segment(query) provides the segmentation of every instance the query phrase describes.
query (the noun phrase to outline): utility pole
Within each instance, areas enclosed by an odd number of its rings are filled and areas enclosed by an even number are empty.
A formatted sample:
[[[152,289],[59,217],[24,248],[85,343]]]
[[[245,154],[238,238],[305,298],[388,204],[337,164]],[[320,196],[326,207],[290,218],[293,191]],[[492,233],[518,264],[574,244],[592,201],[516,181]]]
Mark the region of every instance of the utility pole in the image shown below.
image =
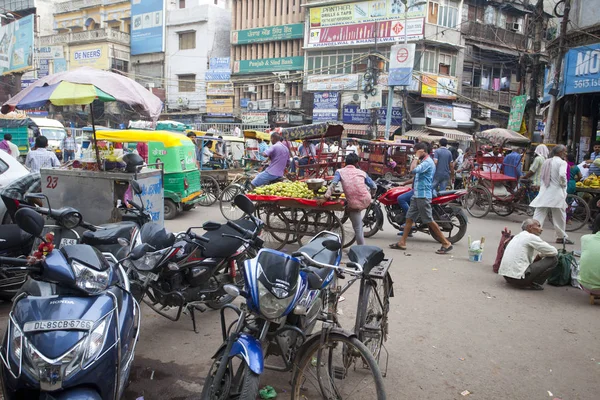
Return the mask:
[[[543,0],[538,0],[535,9],[534,18],[534,27],[533,56],[532,69],[529,92],[530,101],[529,99],[528,121],[527,125],[528,131],[528,137],[532,140],[536,124],[536,112],[538,100],[538,84],[540,76],[540,58],[543,23]]]
[[[558,54],[555,61],[553,85],[549,92],[551,96],[546,125],[545,124],[544,137],[546,138],[550,137],[551,127],[556,106],[557,96],[559,92],[558,88],[562,70],[563,59],[565,54],[565,49],[564,49],[566,38],[566,34],[571,4],[571,0],[565,0],[563,17],[561,23]],[[556,135],[555,137],[552,139],[556,139]]]

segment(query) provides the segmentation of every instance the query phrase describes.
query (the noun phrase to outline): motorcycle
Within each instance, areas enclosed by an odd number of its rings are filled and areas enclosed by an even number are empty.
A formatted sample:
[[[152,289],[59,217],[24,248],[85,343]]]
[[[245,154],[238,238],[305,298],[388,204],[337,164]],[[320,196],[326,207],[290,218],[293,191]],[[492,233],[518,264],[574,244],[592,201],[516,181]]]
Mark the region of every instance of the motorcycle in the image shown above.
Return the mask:
[[[9,257],[14,258],[26,256],[30,253],[35,238],[22,230],[15,224],[9,224],[5,225],[0,225],[0,257]],[[0,300],[6,301],[10,301],[25,281],[24,274],[21,272],[7,271],[0,269]]]
[[[405,214],[398,202],[398,197],[410,191],[410,187],[392,184],[384,180],[378,180],[376,194],[371,204],[367,209],[363,218],[364,236],[370,237],[376,234],[379,230],[383,230],[384,216],[382,204],[385,208],[385,215],[392,226],[397,230],[401,230],[406,218]],[[451,204],[467,194],[466,190],[440,191],[437,197],[433,198],[431,203],[433,220],[439,225],[440,229],[451,243],[455,243],[462,239],[466,233],[468,220],[466,213],[458,204]],[[414,222],[413,229],[431,235],[428,225],[418,220]]]
[[[66,400],[70,399],[117,400],[122,396],[130,372],[140,328],[140,307],[131,294],[127,275],[119,262],[110,254],[103,254],[89,245],[75,244],[52,250],[45,257],[25,259],[0,258],[2,265],[13,265],[1,269],[26,271],[30,276],[15,298],[9,316],[7,329],[0,349],[2,386],[5,398],[10,400],[28,398]],[[23,208],[16,212],[15,219],[20,228],[34,237],[39,237],[44,227],[44,218],[33,209]],[[146,249],[142,246],[130,255],[131,259],[142,258]]]
[[[212,309],[219,309],[234,299],[223,290],[225,284],[242,285],[242,278],[238,270],[245,259],[254,257],[264,243],[258,236],[262,230],[262,223],[250,216],[224,225],[213,222],[206,222],[202,228],[207,232],[200,236],[192,232],[199,227],[191,227],[186,231],[175,236],[156,224],[151,223],[144,225],[135,235],[130,245],[130,251],[143,244],[148,244],[153,251],[147,253],[143,259],[127,261],[126,266],[131,281],[132,291],[139,302],[143,301],[160,315],[173,321],[178,321],[183,311],[189,312],[194,330],[197,334],[195,311],[204,312],[207,306]],[[249,232],[248,236],[239,238],[238,226]],[[164,310],[167,308],[177,308],[175,315]]]

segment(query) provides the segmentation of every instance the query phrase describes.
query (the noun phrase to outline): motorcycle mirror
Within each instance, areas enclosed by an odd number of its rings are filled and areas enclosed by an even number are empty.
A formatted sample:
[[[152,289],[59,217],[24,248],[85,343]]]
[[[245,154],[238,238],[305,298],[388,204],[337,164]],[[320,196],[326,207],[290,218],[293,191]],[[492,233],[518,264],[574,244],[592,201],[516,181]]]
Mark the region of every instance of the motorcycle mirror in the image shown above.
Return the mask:
[[[130,255],[130,259],[133,260],[138,260],[140,259],[146,254],[150,247],[148,244],[144,243],[135,247],[131,252]]]
[[[337,251],[341,249],[341,245],[338,241],[329,239],[330,240],[324,240],[322,243],[322,244],[327,250],[332,251]]]
[[[245,213],[249,215],[250,215],[254,214],[255,210],[255,208],[254,204],[249,198],[242,194],[238,194],[234,199],[234,204],[239,208]]]
[[[35,237],[39,237],[43,231],[44,227],[44,218],[39,213],[34,210],[30,208],[20,208],[15,214],[15,222],[19,228]]]
[[[136,195],[140,195],[142,193],[142,189],[140,185],[136,180],[132,180],[130,183],[131,186],[133,191]]]

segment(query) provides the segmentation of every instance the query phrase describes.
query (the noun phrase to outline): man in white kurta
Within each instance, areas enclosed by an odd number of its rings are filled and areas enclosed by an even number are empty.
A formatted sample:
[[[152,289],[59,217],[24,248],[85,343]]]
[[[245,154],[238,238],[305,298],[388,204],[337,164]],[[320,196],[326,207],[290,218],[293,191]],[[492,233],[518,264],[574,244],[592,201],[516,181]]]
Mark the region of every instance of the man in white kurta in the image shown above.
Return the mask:
[[[522,225],[522,231],[511,239],[506,248],[497,274],[504,276],[507,282],[512,285],[520,288],[535,289],[539,290],[543,289],[543,285],[550,275],[557,264],[557,249],[544,241],[539,237],[543,230],[539,222],[534,219],[526,219]]]
[[[539,193],[529,206],[536,208],[533,218],[538,221],[542,227],[549,211],[551,212],[556,236],[556,243],[563,243],[563,239],[566,244],[575,244],[569,238],[565,230],[566,224],[566,191],[568,179],[566,175],[567,171],[567,164],[565,160],[567,152],[565,145],[557,145],[552,150],[549,157],[542,166],[540,181],[540,189]]]

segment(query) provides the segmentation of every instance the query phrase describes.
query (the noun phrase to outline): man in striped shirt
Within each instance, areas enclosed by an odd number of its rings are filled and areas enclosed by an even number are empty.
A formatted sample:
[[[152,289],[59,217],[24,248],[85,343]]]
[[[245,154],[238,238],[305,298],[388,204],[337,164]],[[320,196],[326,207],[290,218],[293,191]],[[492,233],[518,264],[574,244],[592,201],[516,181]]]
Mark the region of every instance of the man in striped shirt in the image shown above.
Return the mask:
[[[35,145],[36,149],[30,151],[27,155],[25,165],[29,168],[31,172],[40,172],[40,169],[43,168],[60,167],[60,163],[58,159],[54,153],[46,149],[48,145],[48,139],[44,136],[38,136],[35,140]]]
[[[413,190],[414,194],[411,200],[409,209],[406,216],[406,223],[404,227],[403,234],[398,243],[391,244],[390,248],[395,249],[406,250],[406,241],[412,228],[413,222],[420,218],[420,222],[428,225],[429,229],[442,243],[442,247],[435,252],[438,254],[448,254],[453,248],[452,244],[445,238],[436,222],[433,220],[431,204],[432,196],[432,181],[436,170],[436,166],[434,162],[428,154],[428,147],[426,143],[421,142],[416,144],[414,147],[416,158],[411,165],[411,172],[414,176]]]

